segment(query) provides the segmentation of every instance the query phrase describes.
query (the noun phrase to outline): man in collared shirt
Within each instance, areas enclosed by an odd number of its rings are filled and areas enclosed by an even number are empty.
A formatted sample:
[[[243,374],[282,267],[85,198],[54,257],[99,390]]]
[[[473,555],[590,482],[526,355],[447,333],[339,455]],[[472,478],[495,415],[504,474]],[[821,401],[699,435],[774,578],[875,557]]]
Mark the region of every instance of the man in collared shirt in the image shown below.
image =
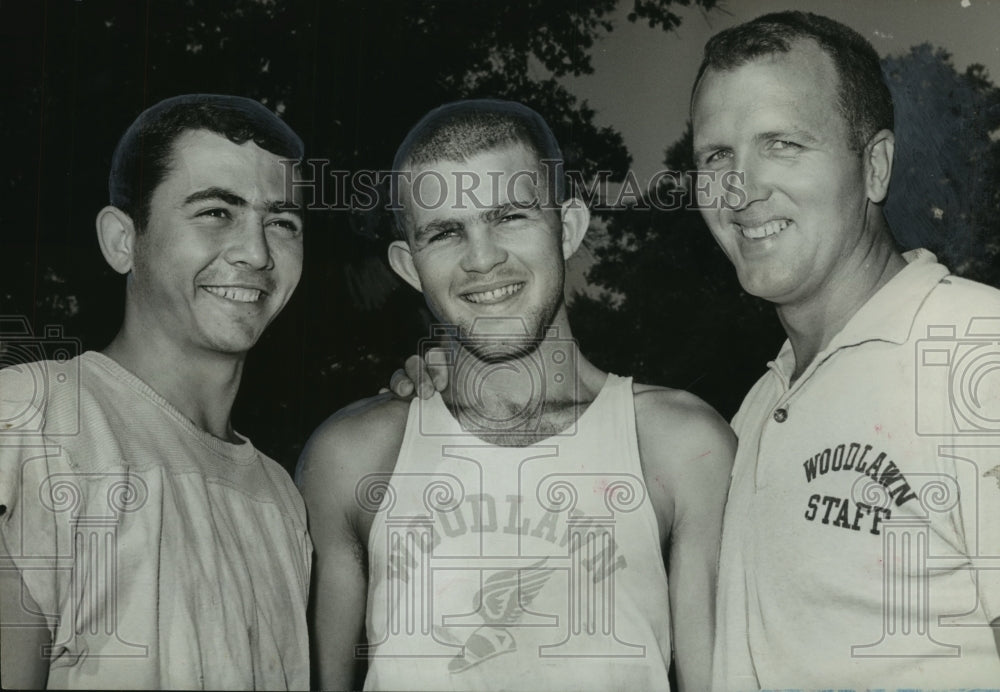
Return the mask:
[[[786,11],[721,32],[708,43],[691,101],[695,162],[700,169],[744,172],[746,196],[733,206],[702,210],[709,228],[734,265],[744,290],[774,303],[789,340],[744,401],[732,424],[740,440],[727,507],[721,558],[713,681],[722,690],[794,687],[992,687],[1000,681],[1000,644],[994,638],[1000,619],[1000,385],[996,372],[1000,326],[1000,291],[952,276],[927,251],[899,254],[882,213],[892,171],[894,110],[873,48],[857,33],[822,16]]]

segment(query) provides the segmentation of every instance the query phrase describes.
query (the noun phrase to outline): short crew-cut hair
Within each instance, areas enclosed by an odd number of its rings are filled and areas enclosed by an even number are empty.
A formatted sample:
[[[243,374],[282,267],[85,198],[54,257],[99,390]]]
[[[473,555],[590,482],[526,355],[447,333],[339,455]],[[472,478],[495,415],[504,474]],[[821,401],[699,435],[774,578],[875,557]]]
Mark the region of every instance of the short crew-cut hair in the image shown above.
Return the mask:
[[[763,15],[753,20],[721,31],[707,42],[692,92],[692,99],[705,72],[710,69],[721,71],[731,70],[764,56],[789,52],[796,41],[812,39],[831,57],[838,75],[838,100],[841,112],[847,123],[852,148],[861,151],[876,132],[884,129],[893,130],[894,118],[892,98],[884,79],[878,54],[866,39],[850,27],[820,15],[798,11],[787,11]]]
[[[402,212],[399,203],[395,175],[419,165],[440,161],[463,162],[478,154],[507,146],[521,144],[535,156],[557,203],[564,201],[563,156],[557,140],[546,122],[536,111],[520,103],[494,99],[471,99],[452,102],[431,110],[411,129],[397,150],[393,163],[393,196],[397,230],[405,237]]]
[[[174,143],[185,131],[206,130],[227,138],[237,145],[250,141],[269,152],[298,162],[304,157],[304,147],[301,139],[285,122],[259,102],[245,97],[209,94],[188,94],[168,98],[143,111],[129,127],[118,142],[113,156],[109,181],[110,203],[128,214],[140,231],[149,221],[150,203],[154,190],[166,177],[170,166]]]

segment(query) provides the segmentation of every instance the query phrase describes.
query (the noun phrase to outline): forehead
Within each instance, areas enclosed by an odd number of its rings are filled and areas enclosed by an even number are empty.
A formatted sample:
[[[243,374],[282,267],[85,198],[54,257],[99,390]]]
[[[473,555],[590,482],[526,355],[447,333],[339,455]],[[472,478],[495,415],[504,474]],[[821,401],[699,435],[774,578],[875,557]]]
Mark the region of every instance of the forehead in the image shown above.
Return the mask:
[[[535,155],[522,145],[517,144],[474,154],[464,161],[441,160],[414,165],[405,172],[400,186],[402,204],[414,219],[426,219],[430,216],[455,215],[474,212],[510,203],[527,204],[538,198],[546,183],[545,175]]]
[[[191,191],[213,187],[225,188],[244,195],[247,200],[266,199],[270,201],[291,199],[292,185],[291,168],[284,163],[282,157],[260,147],[252,141],[236,144],[225,137],[207,130],[188,130],[179,135],[172,144],[169,165],[157,192],[162,188],[179,193],[185,190]]]
[[[810,40],[802,40],[795,43],[787,53],[777,53],[764,56],[729,70],[708,69],[704,74],[692,99],[692,127],[696,145],[724,135],[730,135],[737,129],[759,125],[779,129],[791,127],[806,128],[825,135],[832,128],[846,131],[846,125],[839,106],[839,77],[832,59],[818,44]]]

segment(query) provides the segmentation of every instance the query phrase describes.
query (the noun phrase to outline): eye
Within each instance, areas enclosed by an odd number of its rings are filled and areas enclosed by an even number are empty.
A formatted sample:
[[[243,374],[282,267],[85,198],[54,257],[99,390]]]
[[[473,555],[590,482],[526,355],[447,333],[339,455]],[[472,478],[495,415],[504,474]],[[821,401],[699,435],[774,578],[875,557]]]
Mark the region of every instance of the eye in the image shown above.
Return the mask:
[[[301,229],[300,224],[294,220],[286,218],[276,218],[269,221],[267,225],[277,227],[290,233],[298,233]]]
[[[452,229],[440,231],[434,234],[429,238],[429,242],[435,242],[445,240],[453,237],[457,235],[456,231]]]
[[[197,213],[197,217],[204,217],[220,219],[230,219],[231,215],[228,209],[222,208],[210,208]]]
[[[521,220],[526,218],[526,214],[519,212],[511,212],[513,213],[506,214],[499,219],[500,223],[511,222]]]
[[[798,143],[787,140],[771,140],[769,147],[771,150],[784,151],[789,153],[800,150],[802,147]]]
[[[716,164],[724,160],[732,157],[732,153],[729,149],[724,149],[708,153],[704,158],[703,161],[705,165]]]

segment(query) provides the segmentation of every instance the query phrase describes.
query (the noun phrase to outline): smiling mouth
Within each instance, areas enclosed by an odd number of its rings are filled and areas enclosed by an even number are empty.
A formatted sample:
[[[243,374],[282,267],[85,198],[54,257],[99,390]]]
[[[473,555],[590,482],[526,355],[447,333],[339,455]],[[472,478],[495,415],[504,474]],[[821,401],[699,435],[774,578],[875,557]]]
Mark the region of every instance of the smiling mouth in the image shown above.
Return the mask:
[[[784,230],[792,223],[786,219],[775,219],[758,226],[750,227],[733,222],[744,238],[755,240],[773,236]]]
[[[257,302],[263,298],[266,294],[260,289],[226,286],[202,286],[203,289],[215,296],[231,301],[243,303],[252,303]]]
[[[511,296],[521,291],[524,286],[524,282],[517,282],[486,291],[462,293],[462,298],[470,302],[477,304],[485,304],[501,302]]]

